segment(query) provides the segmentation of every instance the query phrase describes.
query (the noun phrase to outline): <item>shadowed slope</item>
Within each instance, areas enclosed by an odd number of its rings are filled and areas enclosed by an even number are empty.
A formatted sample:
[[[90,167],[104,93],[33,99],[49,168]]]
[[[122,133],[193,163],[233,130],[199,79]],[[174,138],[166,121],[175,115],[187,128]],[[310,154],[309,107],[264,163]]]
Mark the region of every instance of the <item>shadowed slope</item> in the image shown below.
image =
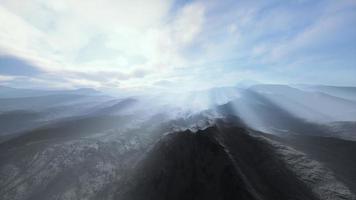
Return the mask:
[[[209,199],[272,200],[282,199],[299,200],[318,199],[310,189],[296,177],[294,173],[285,165],[281,159],[274,155],[274,151],[272,146],[249,135],[244,128],[235,127],[226,129],[212,127],[195,133],[189,131],[174,133],[167,135],[155,145],[142,162],[138,165],[135,175],[118,185],[116,199],[128,199],[132,200],[147,199],[184,199],[188,200],[199,199]]]

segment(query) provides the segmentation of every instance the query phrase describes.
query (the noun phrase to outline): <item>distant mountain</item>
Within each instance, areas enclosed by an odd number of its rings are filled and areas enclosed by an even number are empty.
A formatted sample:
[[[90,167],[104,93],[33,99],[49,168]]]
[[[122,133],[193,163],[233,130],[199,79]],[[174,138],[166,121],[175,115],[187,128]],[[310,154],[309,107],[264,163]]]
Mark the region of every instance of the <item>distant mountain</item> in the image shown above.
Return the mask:
[[[275,134],[295,134],[316,135],[325,134],[325,130],[317,124],[308,121],[295,115],[295,114],[282,107],[277,103],[267,98],[262,94],[259,93],[252,90],[247,90],[241,93],[241,97],[229,102],[229,103],[216,107],[218,113],[222,113],[223,116],[228,115],[232,115],[238,117],[248,126],[254,129],[269,132]]]
[[[31,97],[9,98],[0,98],[0,111],[22,110],[31,110],[38,111],[47,108],[59,105],[73,102],[78,101],[85,98],[85,96],[73,94],[57,94],[53,95],[39,96]]]
[[[105,102],[101,104],[94,108],[93,107],[93,111],[90,112],[90,115],[117,115],[126,110],[130,110],[132,106],[136,104],[138,101],[137,99],[131,98],[124,98],[126,99],[112,100],[108,102]]]
[[[71,94],[78,95],[101,95],[103,94],[98,91],[90,88],[83,88],[72,90],[42,90],[26,89],[14,88],[2,86],[0,86],[0,98],[12,98],[33,97],[41,96],[56,95]]]
[[[0,113],[0,122],[1,126],[0,132],[0,136],[16,132],[28,130],[37,126],[38,125],[37,121],[40,117],[40,115],[38,112],[19,110],[15,110],[17,111],[11,111],[3,113]]]
[[[302,85],[300,87],[306,90],[323,92],[323,93],[338,97],[354,101],[356,101],[356,87],[338,86],[332,86],[320,85],[316,86],[310,85]]]
[[[92,108],[101,103],[112,99],[111,97],[105,96],[101,93],[92,89],[83,89],[63,91],[50,91],[36,90],[18,89],[6,87],[0,87],[0,136],[12,134],[21,132],[44,125],[63,118],[87,114],[87,113],[92,111]]]
[[[249,88],[249,89],[258,93],[277,105],[281,108],[300,118],[310,121],[315,122],[347,121],[356,120],[356,102],[346,99],[317,91],[308,91],[302,90],[288,86],[284,85],[257,85]]]

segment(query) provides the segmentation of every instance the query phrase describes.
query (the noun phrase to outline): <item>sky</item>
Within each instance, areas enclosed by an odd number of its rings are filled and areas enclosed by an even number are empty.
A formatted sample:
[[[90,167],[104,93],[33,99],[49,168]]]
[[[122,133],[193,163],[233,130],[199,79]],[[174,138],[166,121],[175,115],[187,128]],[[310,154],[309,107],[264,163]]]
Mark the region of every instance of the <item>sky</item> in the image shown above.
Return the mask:
[[[87,87],[99,89],[128,90],[164,90],[195,89],[228,86],[249,82],[285,84],[316,84],[356,86],[356,0],[252,0],[247,1],[231,0],[205,0],[199,1],[177,0],[28,0],[0,0],[0,85],[27,88],[43,88],[66,89]]]

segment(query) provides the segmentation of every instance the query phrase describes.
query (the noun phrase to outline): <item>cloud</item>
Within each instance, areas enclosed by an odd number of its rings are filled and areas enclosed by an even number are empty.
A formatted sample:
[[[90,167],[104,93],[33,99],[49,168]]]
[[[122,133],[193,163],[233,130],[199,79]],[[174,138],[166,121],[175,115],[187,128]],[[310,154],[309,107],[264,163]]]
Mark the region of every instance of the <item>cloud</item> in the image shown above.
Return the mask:
[[[7,80],[17,84],[21,81],[40,85],[41,81],[55,87],[92,87],[139,88],[156,87],[158,82],[166,80],[172,82],[171,86],[187,88],[234,84],[243,79],[254,79],[281,82],[286,82],[295,72],[294,67],[300,68],[299,73],[308,71],[306,66],[323,66],[327,60],[328,65],[350,67],[355,61],[351,55],[356,51],[352,41],[356,41],[354,24],[356,6],[354,1],[289,1],[285,2],[273,1],[199,1],[178,2],[171,0],[75,0],[33,0],[29,1],[13,0],[2,0],[0,4],[0,56],[13,56],[25,61],[22,68],[29,64],[41,73],[25,73],[29,70],[17,68],[23,78]]]
[[[206,70],[213,71],[207,66],[213,66],[222,70],[218,74],[222,77],[229,76],[228,73],[239,74],[236,79],[245,75],[244,70],[252,71],[247,78],[279,83],[298,82],[341,84],[334,78],[329,78],[336,74],[340,76],[347,71],[352,71],[356,63],[356,58],[350,54],[356,53],[356,43],[355,14],[356,6],[354,1],[305,1],[301,2],[291,1],[280,3],[252,1],[233,4],[226,3],[231,7],[217,6],[213,9],[224,7],[224,12],[217,12],[212,16],[208,16],[207,20],[214,31],[209,31],[204,38],[204,50],[200,57],[200,65],[206,66]],[[317,71],[323,71],[325,80],[310,78],[319,76]],[[355,79],[348,78],[342,83],[356,84]],[[309,75],[311,67],[317,68]],[[347,73],[342,77],[349,77]]]
[[[144,54],[141,49],[146,42],[145,33],[151,28],[160,25],[162,19],[164,18],[169,7],[165,1],[150,0],[148,1],[100,1],[96,0],[82,1],[49,1],[35,0],[24,7],[20,1],[2,1],[3,7],[1,12],[4,16],[2,18],[6,26],[2,26],[1,31],[5,36],[0,38],[2,43],[1,47],[11,52],[11,48],[5,47],[18,47],[22,52],[12,52],[27,58],[28,57],[34,60],[46,59],[49,63],[44,63],[38,62],[40,66],[47,70],[93,71],[100,70],[119,70],[128,66],[121,66],[122,62],[117,62],[118,59],[109,59],[109,62],[104,62],[107,58],[99,59],[93,63],[78,63],[77,61],[81,51],[87,48],[91,48],[97,44],[101,45],[114,55],[124,60],[131,60]],[[103,41],[95,44],[95,38],[102,37]],[[94,49],[92,55],[88,55],[88,57],[101,52]],[[50,19],[49,22],[43,22],[42,18]],[[41,10],[49,10],[45,13]],[[83,56],[83,60],[88,59]]]
[[[35,0],[24,3],[20,1],[5,0],[0,3],[0,50],[0,54],[13,55],[31,62],[40,69],[49,73],[69,74],[93,74],[98,75],[108,73],[116,75],[118,79],[143,78],[149,74],[162,74],[163,70],[167,71],[184,66],[186,62],[182,53],[187,46],[192,43],[201,30],[204,20],[204,5],[200,3],[189,3],[182,7],[176,14],[171,16],[169,12],[172,2],[167,0],[127,1],[99,0],[79,1]]]
[[[270,53],[266,55],[269,57],[268,59],[274,62],[280,62],[280,60],[285,60],[297,56],[306,58],[310,57],[304,54],[303,51],[308,54],[312,51],[314,55],[319,53],[326,54],[325,48],[339,48],[338,44],[349,40],[345,32],[353,31],[353,34],[356,34],[356,28],[349,28],[354,24],[347,19],[352,19],[356,17],[355,11],[350,10],[347,4],[342,7],[338,4],[334,5],[329,5],[329,7],[308,26],[307,26],[298,33],[292,37],[282,41],[276,44],[269,44]],[[339,11],[335,12],[332,8],[337,7]],[[328,55],[325,58],[327,59]]]
[[[0,75],[0,83],[3,82],[7,82],[15,79],[15,77],[13,76],[4,75]]]

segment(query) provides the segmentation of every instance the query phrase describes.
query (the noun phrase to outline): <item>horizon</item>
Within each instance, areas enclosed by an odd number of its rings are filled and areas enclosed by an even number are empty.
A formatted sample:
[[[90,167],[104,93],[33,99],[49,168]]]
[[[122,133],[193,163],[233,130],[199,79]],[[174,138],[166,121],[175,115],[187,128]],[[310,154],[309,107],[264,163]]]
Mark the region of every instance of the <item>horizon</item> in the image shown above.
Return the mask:
[[[28,90],[48,92],[75,92],[79,91],[94,92],[100,93],[107,96],[124,98],[133,97],[135,98],[140,96],[145,97],[158,95],[162,97],[168,97],[175,94],[186,95],[190,93],[194,93],[205,92],[211,93],[212,90],[231,89],[231,88],[244,90],[252,88],[256,86],[285,86],[303,91],[306,88],[311,91],[317,87],[323,87],[346,88],[351,88],[356,89],[356,86],[338,85],[328,85],[296,84],[285,84],[263,83],[255,83],[251,84],[239,84],[223,86],[212,87],[206,88],[192,88],[177,90],[154,90],[154,89],[142,91],[143,90],[133,90],[107,89],[86,87],[68,88],[46,88],[38,87],[40,88],[32,87],[15,87],[4,85],[0,85],[0,89],[5,88],[3,89],[24,90]],[[2,90],[0,90],[0,95],[4,95]],[[90,93],[85,93],[81,95],[90,95]],[[6,95],[2,97],[2,98],[6,98]],[[51,95],[50,93],[46,95]]]

